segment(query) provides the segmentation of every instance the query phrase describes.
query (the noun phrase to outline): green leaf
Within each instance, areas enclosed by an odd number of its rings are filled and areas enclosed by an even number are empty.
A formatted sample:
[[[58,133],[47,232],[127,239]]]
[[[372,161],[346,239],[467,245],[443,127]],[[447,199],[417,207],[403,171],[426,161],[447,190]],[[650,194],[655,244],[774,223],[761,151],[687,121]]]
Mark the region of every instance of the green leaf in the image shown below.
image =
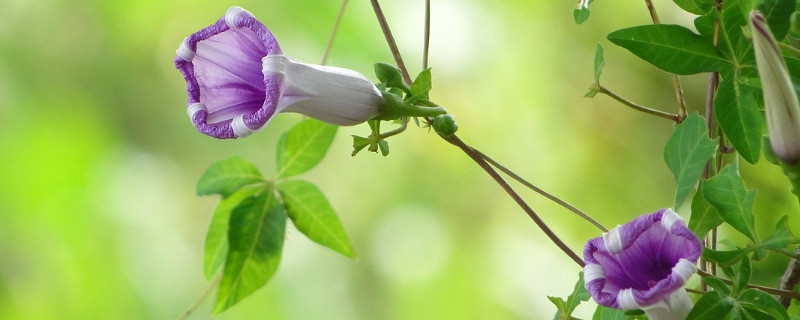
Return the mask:
[[[696,34],[683,26],[659,24],[660,25],[647,25],[617,30],[608,35],[608,39],[613,43],[630,51],[642,59],[667,72],[684,75],[706,72],[719,71],[728,66],[728,61],[721,56],[708,39]]]
[[[783,216],[776,225],[775,232],[771,235],[764,241],[760,245],[766,248],[775,250],[786,249],[791,243],[794,238],[787,224],[788,216]]]
[[[695,113],[692,113],[677,127],[670,137],[666,145],[664,153],[664,158],[667,165],[675,177],[676,183],[675,208],[678,208],[693,190],[701,174],[706,163],[714,154],[716,148],[717,140],[710,140],[707,136],[707,128],[703,119]]]
[[[725,3],[720,21],[719,47],[723,56],[733,63],[735,68],[740,68],[744,66],[755,64],[752,42],[743,36],[742,27],[747,27],[747,18],[744,13],[749,11],[742,5],[747,5],[742,1],[730,1]]]
[[[720,319],[724,319],[724,317],[730,313],[734,306],[734,300],[731,298],[718,291],[711,291],[704,294],[696,303],[689,314],[686,320],[697,320]]]
[[[410,94],[412,97],[412,99],[427,99],[429,93],[432,88],[431,73],[431,69],[429,68],[422,71],[413,82],[410,88]]]
[[[758,161],[761,152],[762,128],[763,117],[758,108],[755,98],[749,88],[745,86],[741,86],[738,80],[738,75],[728,76],[720,83],[714,103],[714,113],[720,126],[732,145],[747,162],[754,164]]]
[[[700,34],[708,39],[713,39],[715,21],[717,16],[717,11],[713,11],[709,13],[695,18],[694,23],[695,28]]]
[[[722,251],[712,250],[708,248],[704,248],[702,254],[704,258],[708,261],[715,263],[721,266],[730,266],[734,264],[747,254],[751,250],[745,249],[741,249],[726,251]]]
[[[383,156],[387,156],[389,153],[389,146],[387,141],[382,139],[378,141],[378,146],[380,151]]]
[[[363,149],[371,144],[371,140],[370,139],[358,136],[352,135],[353,141],[353,151],[350,156],[354,156]]]
[[[704,277],[703,279],[709,287],[710,287],[725,294],[726,295],[730,295],[731,291],[731,290],[723,281],[718,278],[712,277]]]
[[[265,181],[258,169],[251,163],[238,156],[234,156],[217,162],[208,167],[199,180],[196,191],[197,195],[220,194],[226,197],[238,189],[246,185]]]
[[[355,258],[355,252],[339,219],[331,205],[320,190],[314,185],[304,181],[296,180],[280,183],[277,187],[283,200],[289,217],[297,228],[301,232],[313,241],[351,258]]]
[[[600,81],[600,77],[605,64],[604,57],[604,51],[601,45],[597,43],[594,61],[594,76],[595,84],[599,85]]]
[[[576,24],[581,24],[587,20],[589,18],[590,14],[590,9],[587,7],[582,7],[580,8],[575,8],[573,11],[573,18]]]
[[[287,131],[282,133],[277,141],[276,146],[276,157],[277,171],[281,171],[282,167],[281,161],[284,157],[284,153],[286,149],[286,143],[288,136],[289,132]]]
[[[228,252],[228,229],[231,212],[245,199],[253,196],[260,191],[264,191],[265,184],[257,184],[243,187],[239,189],[228,197],[224,198],[218,203],[214,213],[205,239],[204,252],[204,274],[207,279],[211,278],[219,267],[225,260]]]
[[[280,170],[277,174],[277,179],[295,176],[311,169],[321,161],[332,143],[338,128],[337,126],[329,124],[310,118],[302,121],[289,130],[285,144],[285,149],[279,161],[279,166]]]
[[[579,272],[578,276],[578,280],[573,288],[572,292],[568,297],[566,301],[560,298],[554,297],[547,297],[559,308],[554,317],[554,320],[565,319],[574,319],[571,314],[582,301],[587,301],[591,297],[584,285],[583,278],[583,272]]]
[[[688,226],[691,231],[699,238],[704,238],[707,233],[714,228],[720,225],[723,221],[715,207],[708,203],[702,196],[702,192],[697,192],[694,197],[691,204],[691,215]]]
[[[762,316],[753,318],[760,319],[777,319],[788,320],[789,316],[786,310],[773,296],[762,291],[754,289],[746,289],[741,293],[737,299],[737,303],[747,310],[751,311],[755,311],[765,314]]]
[[[402,77],[402,74],[399,68],[385,63],[377,63],[374,67],[376,76],[381,83],[385,84],[387,88],[398,88],[404,92],[408,93],[410,92],[409,88],[405,83]]]
[[[673,0],[679,7],[686,11],[694,14],[701,15],[708,12],[711,8],[705,1],[691,0]]]
[[[754,219],[752,211],[753,203],[755,196],[755,191],[747,191],[742,180],[737,171],[736,165],[729,165],[724,168],[713,178],[703,182],[701,190],[705,199],[715,207],[724,221],[756,243],[757,237],[754,228]]]
[[[745,254],[740,262],[734,278],[732,279],[733,283],[733,295],[736,295],[743,290],[748,283],[751,277],[752,271],[750,260]]]
[[[231,307],[261,287],[272,277],[278,266],[285,236],[286,216],[283,207],[276,197],[272,189],[268,188],[265,192],[244,200],[231,212],[230,225],[228,232],[229,248],[215,306],[214,313],[217,314]]]
[[[605,307],[601,305],[598,305],[592,317],[592,320],[624,320],[628,319],[628,315],[627,317],[624,310]]]
[[[796,0],[765,0],[758,6],[758,10],[763,14],[769,26],[773,35],[777,41],[781,41],[788,33],[790,26],[790,18],[793,12],[795,12],[796,6]]]

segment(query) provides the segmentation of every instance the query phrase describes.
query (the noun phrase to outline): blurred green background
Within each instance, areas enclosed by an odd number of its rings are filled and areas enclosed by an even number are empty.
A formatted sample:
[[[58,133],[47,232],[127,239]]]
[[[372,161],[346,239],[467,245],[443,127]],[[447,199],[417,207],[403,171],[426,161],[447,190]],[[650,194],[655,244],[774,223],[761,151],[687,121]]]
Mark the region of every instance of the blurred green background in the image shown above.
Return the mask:
[[[190,1],[119,1],[3,0],[0,17],[0,319],[168,319],[178,317],[207,287],[201,268],[204,235],[217,198],[194,196],[195,183],[207,165],[236,153],[256,163],[265,174],[274,174],[276,137],[301,118],[292,114],[280,115],[264,130],[246,139],[219,141],[196,133],[185,114],[185,83],[172,65],[175,50],[184,37],[216,21],[231,4],[246,7],[274,32],[286,54],[307,62],[319,62],[341,2],[332,0]],[[354,262],[312,243],[290,228],[280,268],[268,285],[217,319],[550,319],[555,310],[546,295],[566,296],[580,270],[545,238],[526,215],[465,155],[425,130],[414,128],[390,141],[393,153],[388,157],[365,153],[350,157],[350,134],[368,134],[366,125],[341,129],[325,162],[303,177],[319,185],[339,213],[360,257]],[[598,40],[607,50],[603,84],[629,99],[654,108],[674,112],[676,105],[670,77],[603,40],[609,31],[651,22],[643,2],[595,2],[590,20],[577,27],[571,17],[574,1],[526,1],[433,0],[431,53],[434,81],[432,98],[456,114],[462,138],[541,187],[587,211],[608,226],[624,223],[637,215],[670,206],[675,186],[662,157],[662,148],[674,126],[668,121],[628,110],[605,96],[582,98],[592,81],[593,52]],[[350,1],[328,64],[354,69],[373,79],[372,63],[392,61],[368,1]],[[757,190],[757,222],[764,236],[781,215],[792,214],[790,223],[797,232],[797,206],[778,168],[764,162],[741,167],[744,175]],[[385,0],[383,6],[410,70],[420,71],[424,1]],[[585,240],[600,235],[591,226],[535,194],[519,190],[574,250],[581,252]],[[774,286],[787,260],[772,256],[756,265],[755,282]],[[704,99],[705,76],[682,77],[691,109],[700,110]],[[691,25],[691,16],[681,14],[670,1],[657,2],[663,21]],[[213,296],[191,318],[208,319]],[[590,316],[593,304],[579,307],[579,315]],[[688,219],[688,207],[678,210]]]

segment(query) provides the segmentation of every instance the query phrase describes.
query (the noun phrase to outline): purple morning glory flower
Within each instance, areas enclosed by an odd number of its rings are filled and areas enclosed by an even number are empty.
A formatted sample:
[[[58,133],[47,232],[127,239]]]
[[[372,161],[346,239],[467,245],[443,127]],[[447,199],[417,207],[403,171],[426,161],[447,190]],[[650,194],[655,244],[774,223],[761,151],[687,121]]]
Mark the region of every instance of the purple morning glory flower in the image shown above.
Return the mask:
[[[302,63],[285,56],[272,33],[248,11],[239,7],[231,7],[222,18],[215,23],[187,37],[176,51],[175,66],[182,74],[187,83],[188,107],[187,113],[199,132],[217,138],[234,138],[246,136],[265,126],[277,112],[296,112],[337,125],[354,125],[375,117],[384,101],[379,90],[362,74],[346,69]]]
[[[699,240],[687,227],[682,218],[670,209],[664,209],[654,213],[643,215],[626,224],[613,229],[599,237],[589,240],[584,248],[584,281],[586,288],[598,304],[608,307],[628,310],[633,309],[643,309],[651,320],[678,319],[685,319],[693,305],[687,293],[682,289],[688,278],[696,272],[696,263],[702,251],[702,246]]]

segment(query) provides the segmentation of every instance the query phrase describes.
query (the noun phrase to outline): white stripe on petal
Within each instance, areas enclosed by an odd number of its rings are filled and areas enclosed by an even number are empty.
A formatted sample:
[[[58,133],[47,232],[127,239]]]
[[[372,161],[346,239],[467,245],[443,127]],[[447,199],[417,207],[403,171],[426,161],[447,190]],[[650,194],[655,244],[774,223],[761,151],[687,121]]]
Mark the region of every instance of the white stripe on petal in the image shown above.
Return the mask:
[[[184,38],[183,42],[181,43],[179,47],[176,51],[176,54],[180,57],[185,61],[191,62],[195,56],[195,52],[190,49],[187,44],[188,38]]]
[[[677,213],[670,209],[665,209],[661,219],[661,225],[668,231],[670,231],[673,224],[678,221],[683,221],[683,218],[678,215]]]
[[[230,29],[234,29],[240,27],[235,24],[235,19],[239,14],[244,13],[248,15],[253,16],[250,12],[245,9],[242,8],[237,6],[232,6],[234,7],[229,8],[226,13],[225,16],[225,21],[226,23]]]
[[[244,122],[243,117],[245,115],[240,115],[233,119],[231,123],[231,127],[237,137],[244,137],[248,136],[256,131],[249,128]]]
[[[203,111],[207,111],[207,109],[205,105],[201,103],[197,102],[192,104],[187,107],[187,113],[190,119],[194,119],[194,115],[198,112]]]
[[[672,269],[672,273],[678,275],[682,279],[684,284],[697,270],[695,264],[690,261],[686,259],[681,258],[678,262]]]
[[[623,248],[623,246],[620,229],[621,227],[619,225],[605,233],[603,233],[602,237],[607,250],[610,254],[614,254],[620,252]]]
[[[606,277],[604,269],[601,265],[592,263],[587,263],[584,268],[584,273],[583,275],[585,284],[588,284],[593,281],[599,279],[605,279]]]
[[[617,297],[617,301],[620,308],[624,310],[640,309],[643,307],[638,304],[633,295],[633,288],[625,288],[627,289],[620,290]]]

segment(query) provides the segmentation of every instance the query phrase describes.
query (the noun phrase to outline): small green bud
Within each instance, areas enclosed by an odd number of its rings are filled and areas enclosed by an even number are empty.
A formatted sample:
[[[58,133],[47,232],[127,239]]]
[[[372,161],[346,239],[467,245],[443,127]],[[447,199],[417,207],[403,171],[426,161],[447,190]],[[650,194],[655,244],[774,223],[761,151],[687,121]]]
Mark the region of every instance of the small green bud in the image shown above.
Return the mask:
[[[793,36],[797,37],[800,36],[800,11],[796,11],[791,15],[790,20],[790,32]]]
[[[432,125],[434,129],[438,134],[444,138],[448,138],[454,134],[458,130],[458,126],[454,118],[451,114],[444,114],[435,117]]]

